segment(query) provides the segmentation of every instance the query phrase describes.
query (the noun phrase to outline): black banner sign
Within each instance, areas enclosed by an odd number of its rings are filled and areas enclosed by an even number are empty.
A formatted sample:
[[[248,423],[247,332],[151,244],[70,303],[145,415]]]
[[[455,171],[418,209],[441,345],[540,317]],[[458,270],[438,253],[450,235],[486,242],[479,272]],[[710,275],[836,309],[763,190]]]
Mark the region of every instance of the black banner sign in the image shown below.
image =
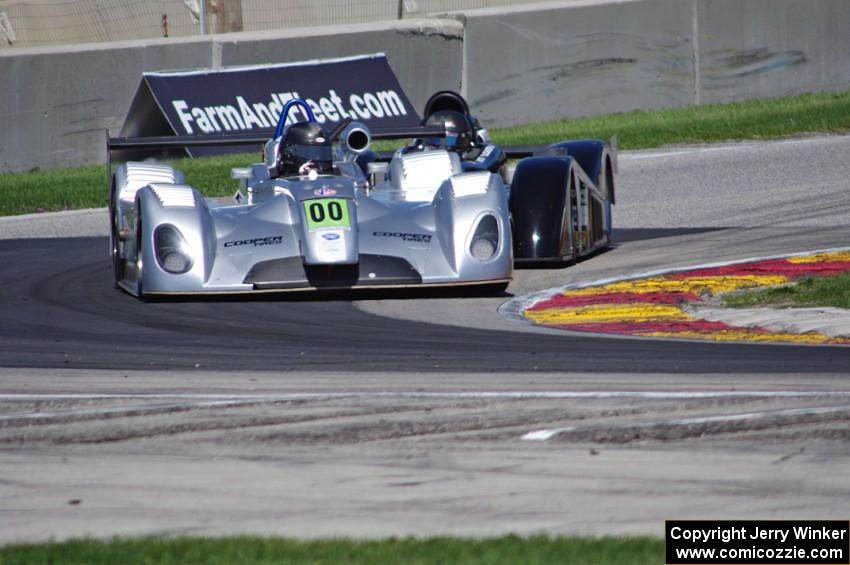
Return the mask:
[[[420,118],[402,89],[384,54],[310,62],[242,67],[208,70],[144,73],[121,133],[125,137],[176,135],[209,135],[243,133],[271,134],[286,102],[293,98],[304,98],[311,108],[317,121],[329,131],[338,122],[348,117],[372,127],[376,126],[401,127],[419,124]],[[193,148],[192,154],[226,153],[228,148]],[[290,121],[306,120],[305,112],[296,106],[290,114]],[[231,149],[246,151],[244,147]]]
[[[753,564],[762,565],[785,564],[810,565],[850,565],[850,521],[814,521],[810,520],[790,521],[666,521],[665,532],[667,565],[708,565],[713,564],[746,565]]]

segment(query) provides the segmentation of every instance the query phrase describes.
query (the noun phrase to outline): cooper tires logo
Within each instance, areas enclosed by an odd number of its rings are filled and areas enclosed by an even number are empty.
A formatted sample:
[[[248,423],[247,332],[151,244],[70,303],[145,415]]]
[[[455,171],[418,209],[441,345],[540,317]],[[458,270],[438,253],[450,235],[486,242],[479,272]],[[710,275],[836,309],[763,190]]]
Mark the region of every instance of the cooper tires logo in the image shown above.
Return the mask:
[[[260,247],[258,246],[277,245],[282,244],[283,236],[269,236],[269,237],[230,241],[224,243],[224,248],[247,246]]]
[[[406,242],[427,243],[431,242],[432,235],[428,234],[407,233],[399,232],[373,232],[373,236],[380,237],[399,238]]]

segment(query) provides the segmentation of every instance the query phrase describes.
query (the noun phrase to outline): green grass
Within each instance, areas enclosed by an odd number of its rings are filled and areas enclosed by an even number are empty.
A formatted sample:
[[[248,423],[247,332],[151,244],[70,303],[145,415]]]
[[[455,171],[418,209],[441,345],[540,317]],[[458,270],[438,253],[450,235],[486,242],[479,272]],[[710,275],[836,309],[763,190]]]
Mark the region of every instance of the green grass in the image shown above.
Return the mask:
[[[663,540],[650,538],[577,538],[537,536],[528,538],[506,536],[480,540],[453,538],[412,538],[371,541],[332,540],[298,541],[276,538],[238,537],[217,539],[188,537],[116,539],[111,541],[73,540],[65,542],[6,546],[0,549],[0,565],[35,564],[110,564],[236,564],[243,565],[266,564],[367,564],[371,565],[392,564],[418,565],[435,564],[513,564],[534,565],[570,563],[576,565],[655,565],[664,561]]]
[[[836,94],[809,94],[793,97],[753,100],[735,103],[693,106],[650,112],[641,111],[514,127],[495,131],[492,136],[500,144],[521,144],[548,143],[563,139],[592,137],[606,139],[616,133],[621,149],[647,149],[672,144],[691,144],[734,140],[779,138],[802,133],[850,133],[850,91]]]
[[[772,288],[748,291],[726,295],[724,301],[726,306],[737,308],[764,307],[827,307],[850,308],[850,274],[822,277],[808,277],[790,285]]]
[[[649,112],[639,111],[536,124],[494,130],[490,133],[496,142],[505,145],[544,144],[572,138],[607,138],[616,133],[622,149],[642,149],[674,144],[701,143],[734,140],[778,138],[803,133],[850,133],[850,91],[833,94],[810,94],[785,98],[755,100],[722,105],[703,105]],[[9,215],[80,208],[101,207],[108,203],[104,167],[88,166],[58,171],[37,171],[19,174],[0,174],[0,215]],[[183,159],[173,161],[186,174],[187,182],[212,196],[230,195],[239,184],[230,179],[230,167],[245,165],[258,160],[257,152],[245,154],[197,160]],[[385,141],[378,149],[388,149],[396,145]]]
[[[71,169],[0,175],[0,215],[10,215],[105,206],[107,201],[107,180],[105,166],[86,166]]]

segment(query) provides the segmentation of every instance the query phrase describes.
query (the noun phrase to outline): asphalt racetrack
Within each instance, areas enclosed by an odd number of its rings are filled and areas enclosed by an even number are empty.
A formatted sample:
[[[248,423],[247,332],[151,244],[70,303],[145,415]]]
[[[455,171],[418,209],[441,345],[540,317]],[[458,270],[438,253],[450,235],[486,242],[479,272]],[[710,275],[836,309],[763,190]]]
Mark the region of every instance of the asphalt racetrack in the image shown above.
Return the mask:
[[[850,496],[850,347],[726,344],[578,336],[503,319],[495,310],[512,296],[613,275],[850,245],[850,137],[818,138],[638,152],[621,155],[615,222],[617,246],[567,269],[521,269],[503,297],[449,292],[219,299],[144,303],[113,289],[107,246],[105,215],[85,215],[61,237],[43,237],[56,225],[0,221],[0,517],[0,542],[80,535],[163,533],[387,536],[391,535],[535,533],[662,533],[664,518],[845,518]]]

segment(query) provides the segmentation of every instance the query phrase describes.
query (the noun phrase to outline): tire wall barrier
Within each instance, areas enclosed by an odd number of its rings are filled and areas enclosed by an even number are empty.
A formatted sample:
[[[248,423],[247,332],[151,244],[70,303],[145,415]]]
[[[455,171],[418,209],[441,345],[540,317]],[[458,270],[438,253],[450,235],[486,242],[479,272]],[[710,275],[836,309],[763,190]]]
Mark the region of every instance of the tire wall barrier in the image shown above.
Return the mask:
[[[58,47],[3,50],[0,54],[0,172],[18,172],[104,162],[104,128],[117,135],[143,71],[285,62],[385,52],[406,93],[420,111],[429,94],[440,89],[462,89],[474,112],[488,128],[604,113],[850,89],[850,6],[843,0],[564,0],[557,2],[449,13],[435,18],[282,31],[227,34],[188,39],[176,38]]]

